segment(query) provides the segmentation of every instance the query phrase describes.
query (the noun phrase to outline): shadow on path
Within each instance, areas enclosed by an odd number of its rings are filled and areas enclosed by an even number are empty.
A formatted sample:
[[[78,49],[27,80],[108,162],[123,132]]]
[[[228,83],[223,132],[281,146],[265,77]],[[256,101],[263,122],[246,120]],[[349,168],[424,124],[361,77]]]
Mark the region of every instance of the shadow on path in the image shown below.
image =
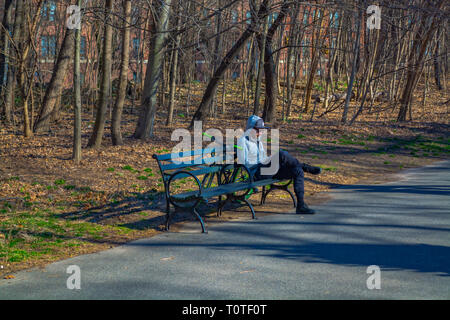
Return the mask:
[[[176,247],[191,248],[195,247],[216,250],[225,250],[242,251],[243,256],[253,255],[273,258],[295,260],[304,263],[322,263],[346,266],[359,266],[366,267],[370,265],[378,265],[381,269],[393,271],[398,270],[405,270],[426,273],[434,273],[446,277],[450,276],[450,247],[425,244],[371,244],[349,243],[314,243],[292,244],[264,244],[260,243],[254,244],[220,243],[213,244],[197,243],[189,243],[185,244],[164,243],[134,243],[133,246],[159,247]]]
[[[353,192],[362,192],[385,193],[409,193],[413,194],[436,195],[450,195],[450,186],[442,185],[416,185],[418,186],[410,185],[349,185],[343,185],[338,188],[341,190],[350,190]]]

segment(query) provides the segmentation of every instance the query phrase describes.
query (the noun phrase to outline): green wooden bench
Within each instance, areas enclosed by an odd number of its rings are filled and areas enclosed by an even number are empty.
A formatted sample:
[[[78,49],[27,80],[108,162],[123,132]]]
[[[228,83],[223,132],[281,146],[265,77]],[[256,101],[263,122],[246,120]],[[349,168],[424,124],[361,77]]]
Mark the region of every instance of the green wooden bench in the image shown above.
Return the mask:
[[[268,194],[275,190],[288,191],[296,207],[296,201],[294,196],[288,188],[293,180],[285,180],[269,179],[254,181],[249,168],[244,165],[235,163],[229,164],[224,163],[228,151],[225,146],[219,153],[217,148],[202,149],[168,154],[154,154],[153,158],[157,161],[162,177],[165,192],[166,208],[166,230],[169,230],[172,217],[171,204],[176,209],[189,210],[199,220],[203,234],[207,232],[204,221],[196,208],[203,202],[207,202],[212,198],[218,197],[217,208],[217,216],[221,215],[223,209],[228,202],[239,202],[244,203],[249,207],[253,219],[256,219],[254,208],[248,200],[257,188],[262,188],[261,205],[265,203]],[[179,193],[174,193],[174,181],[188,178],[192,179],[197,189]],[[233,147],[233,159],[236,159],[236,153]],[[216,178],[217,184],[213,183]]]

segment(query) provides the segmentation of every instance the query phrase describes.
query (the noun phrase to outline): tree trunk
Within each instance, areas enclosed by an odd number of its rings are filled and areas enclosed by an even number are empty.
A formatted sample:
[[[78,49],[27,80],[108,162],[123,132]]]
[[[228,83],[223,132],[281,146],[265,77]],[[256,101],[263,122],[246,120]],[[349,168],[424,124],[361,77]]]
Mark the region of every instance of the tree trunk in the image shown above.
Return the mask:
[[[265,45],[265,61],[264,65],[265,81],[265,88],[266,94],[263,114],[262,117],[265,121],[270,123],[275,120],[276,108],[277,95],[278,91],[277,87],[276,78],[277,78],[275,65],[272,53],[271,46],[271,41],[267,39]]]
[[[219,65],[220,61],[220,55],[222,54],[221,50],[222,46],[222,39],[223,37],[221,33],[222,29],[222,13],[219,13],[216,17],[216,35],[217,33],[216,40],[214,46],[213,64],[213,68],[211,76],[213,76],[217,69]],[[213,98],[211,101],[210,110],[212,115],[213,114],[215,113],[217,108],[216,104],[217,86],[216,87],[213,94]],[[221,0],[219,0],[219,7],[221,7]]]
[[[408,110],[411,106],[413,92],[415,87],[417,84],[417,79],[420,74],[423,67],[423,61],[425,53],[433,33],[437,25],[439,19],[435,17],[431,17],[433,20],[430,27],[424,33],[428,18],[430,18],[429,14],[424,14],[415,36],[414,42],[408,60],[408,65],[407,78],[400,103],[400,109],[397,117],[397,121],[406,121],[406,117]],[[436,7],[437,11],[440,9],[444,2],[445,1],[441,0]],[[417,48],[419,52],[416,59]]]
[[[365,69],[365,74],[364,78],[361,82],[362,92],[362,97],[360,106],[358,110],[350,121],[350,125],[354,124],[353,123],[363,110],[367,95],[372,85],[372,80],[375,63],[375,58],[377,55],[378,49],[379,33],[380,35],[379,29],[374,32],[376,32],[374,42],[373,51],[371,55],[368,51]],[[370,40],[370,31],[368,31],[368,36]]]
[[[15,45],[11,46],[10,55],[15,65],[17,65],[19,58],[18,46],[21,38],[21,30],[23,15],[24,4],[24,0],[17,0],[16,3],[14,24],[12,38],[12,43]],[[15,101],[14,96],[15,86],[17,77],[16,72],[16,67],[11,64],[8,67],[8,79],[5,90],[5,107],[6,121],[9,122],[11,121],[11,117]]]
[[[33,18],[30,17],[25,9],[25,2],[22,2],[23,6],[21,13],[21,24],[20,31],[21,33],[19,41],[15,41],[16,48],[19,49],[17,56],[20,96],[24,108],[23,115],[24,137],[30,137],[34,135],[31,129],[30,114],[29,116],[28,104],[30,96],[32,96],[33,86],[33,78],[36,67],[36,61],[34,61],[33,71],[30,72],[31,78],[28,88],[27,87],[27,75],[28,77],[27,64],[28,56],[33,43],[32,35],[34,35],[36,30],[40,15],[40,11],[44,0],[40,0],[37,5]],[[32,24],[29,24],[30,20]]]
[[[267,16],[264,21],[264,29],[262,37],[262,44],[260,47],[260,53],[258,63],[258,67],[256,85],[255,91],[254,110],[253,114],[258,115],[260,107],[260,102],[261,88],[263,72],[265,57],[265,48],[266,40],[268,29],[268,16]]]
[[[220,79],[222,78],[225,72],[233,61],[237,55],[244,46],[246,42],[255,31],[256,27],[256,21],[260,21],[263,16],[267,13],[267,7],[269,0],[264,0],[259,9],[257,15],[256,19],[252,19],[250,26],[245,30],[241,36],[229,51],[223,59],[220,65],[209,82],[207,87],[204,93],[202,100],[191,121],[190,128],[193,128],[194,121],[203,120],[206,118],[206,112],[212,100]]]
[[[53,73],[45,94],[41,110],[37,120],[34,126],[34,132],[41,132],[48,131],[51,123],[58,110],[58,101],[62,93],[64,86],[64,82],[72,56],[74,48],[74,36],[75,30],[66,29],[66,33],[61,47]]]
[[[272,51],[272,44],[275,33],[283,21],[289,9],[293,2],[285,0],[280,9],[278,16],[268,31],[265,46],[265,64],[264,68],[265,74],[265,82],[266,98],[264,107],[263,118],[266,122],[275,122],[276,106],[278,90],[276,81],[277,79],[276,67]],[[262,42],[261,35],[257,35],[258,44],[261,51]]]
[[[170,79],[169,102],[168,115],[166,125],[170,125],[173,120],[173,114],[174,110],[176,85],[178,70],[178,65],[179,49],[181,39],[181,35],[177,34],[175,38],[174,45],[175,47],[173,53],[172,51],[173,56],[172,63],[170,71]],[[177,20],[176,24],[178,30],[181,25],[181,18],[177,16]],[[178,7],[179,8],[178,12],[180,12],[180,1]]]
[[[438,89],[438,90],[442,90],[443,88],[441,82],[441,76],[439,59],[439,55],[440,43],[439,39],[437,39],[436,44],[436,46],[434,54],[434,68],[435,82]]]
[[[178,67],[178,49],[176,49],[173,53],[173,59],[170,72],[170,80],[169,101],[168,116],[167,118],[166,125],[170,125],[172,123],[173,119],[174,108],[175,102],[175,96],[176,86]],[[178,47],[180,43],[178,39],[175,44],[177,48]]]
[[[151,49],[148,61],[144,90],[142,95],[141,110],[138,122],[134,135],[135,138],[140,139],[145,139],[151,135],[153,128],[154,119],[156,111],[156,103],[157,93],[161,75],[161,71],[164,53],[163,50],[166,37],[166,31],[168,30],[169,18],[169,14],[171,6],[171,0],[162,0],[158,11],[160,12],[159,21],[155,27],[156,33],[151,37],[150,44]]]
[[[106,114],[109,98],[111,78],[112,56],[112,35],[111,16],[114,0],[106,0],[105,29],[103,43],[102,68],[102,77],[100,87],[100,96],[98,104],[95,124],[93,133],[88,143],[88,147],[99,148],[101,145],[106,119]]]
[[[4,85],[8,82],[9,52],[9,35],[11,27],[13,14],[12,14],[14,6],[12,4],[14,0],[5,0],[4,7],[4,14],[2,24],[2,29],[0,30],[1,38],[0,63],[0,93],[3,93]],[[0,117],[3,113],[5,116],[6,123],[10,124],[11,118],[11,110],[6,110],[6,105],[4,105],[4,108],[0,109]]]
[[[313,38],[311,42],[312,44],[311,61],[309,73],[307,82],[306,86],[306,90],[305,94],[304,101],[303,113],[308,113],[309,107],[315,75],[317,70],[318,64],[320,57],[320,49],[318,48],[320,40],[321,34],[321,30],[323,18],[323,11],[316,10],[314,14],[313,19],[315,21],[318,13],[321,12],[320,25],[319,30],[313,33]]]
[[[287,56],[287,61],[285,77],[286,77],[285,85],[285,89],[286,95],[284,99],[283,112],[283,121],[289,119],[291,111],[292,99],[292,85],[291,83],[293,79],[292,74],[293,70],[292,69],[293,67],[295,71],[295,64],[292,63],[295,58],[296,54],[296,49],[290,45],[295,45],[295,41],[298,35],[298,29],[296,26],[300,10],[300,6],[297,4],[293,13],[290,17],[290,22],[292,26],[290,29],[289,34],[287,45],[289,45]]]
[[[342,116],[341,123],[346,124],[347,122],[347,118],[349,107],[350,100],[352,96],[352,91],[357,68],[358,54],[360,45],[361,25],[361,21],[362,17],[360,15],[356,15],[356,20],[357,25],[356,38],[354,48],[353,61],[351,75],[348,84],[347,93],[343,112]]]
[[[123,24],[123,33],[121,65],[121,70],[119,83],[119,87],[117,95],[117,99],[113,110],[112,119],[111,131],[112,141],[113,145],[119,145],[123,144],[123,141],[120,128],[122,113],[126,95],[128,81],[129,59],[130,36],[131,10],[131,0],[126,0],[124,3],[124,8],[125,20]]]
[[[72,158],[76,164],[79,164],[81,160],[81,112],[82,108],[81,93],[80,70],[80,61],[81,39],[81,29],[77,29],[75,33],[74,68],[74,79],[73,77],[74,85],[74,132],[73,153]],[[81,1],[83,0],[78,0],[77,5],[81,8]]]

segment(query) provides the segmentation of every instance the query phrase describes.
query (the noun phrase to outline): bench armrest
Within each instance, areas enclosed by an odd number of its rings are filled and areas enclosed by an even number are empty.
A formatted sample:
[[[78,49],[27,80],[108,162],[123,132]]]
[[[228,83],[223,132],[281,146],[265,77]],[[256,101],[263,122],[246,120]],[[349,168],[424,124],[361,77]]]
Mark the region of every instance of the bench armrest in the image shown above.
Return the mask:
[[[253,183],[254,181],[253,174],[251,172],[249,167],[244,164],[238,164],[235,166],[239,167],[243,167],[247,172],[249,176],[250,182]]]
[[[198,186],[199,190],[198,198],[201,198],[203,191],[202,183],[199,180],[195,175],[188,171],[184,170],[178,170],[170,176],[170,177],[167,184],[166,197],[170,202],[175,205],[171,200],[170,193],[170,185],[175,177],[180,174],[186,174],[194,178]]]
[[[235,164],[225,164],[220,171],[219,176],[219,184],[223,184],[234,183],[234,179],[236,178],[237,170],[239,170],[239,168],[243,168],[247,173],[249,178],[249,182],[252,183],[254,182],[254,179],[249,168],[245,165],[243,164],[239,164],[233,163]],[[232,170],[231,173],[226,173],[227,170]],[[224,180],[222,180],[222,177],[224,177]]]

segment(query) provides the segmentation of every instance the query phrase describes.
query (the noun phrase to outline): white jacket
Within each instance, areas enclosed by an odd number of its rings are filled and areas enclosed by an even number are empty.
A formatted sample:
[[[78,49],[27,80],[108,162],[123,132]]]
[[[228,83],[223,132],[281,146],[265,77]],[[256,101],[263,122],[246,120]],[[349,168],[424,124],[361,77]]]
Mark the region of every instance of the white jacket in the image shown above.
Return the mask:
[[[269,163],[270,159],[267,155],[262,142],[260,138],[256,138],[256,137],[253,127],[256,122],[260,117],[256,116],[252,116],[248,119],[246,130],[244,134],[238,141],[238,145],[239,147],[237,151],[238,163],[247,165],[253,172],[252,168],[256,171],[256,165],[260,164],[264,164]]]

